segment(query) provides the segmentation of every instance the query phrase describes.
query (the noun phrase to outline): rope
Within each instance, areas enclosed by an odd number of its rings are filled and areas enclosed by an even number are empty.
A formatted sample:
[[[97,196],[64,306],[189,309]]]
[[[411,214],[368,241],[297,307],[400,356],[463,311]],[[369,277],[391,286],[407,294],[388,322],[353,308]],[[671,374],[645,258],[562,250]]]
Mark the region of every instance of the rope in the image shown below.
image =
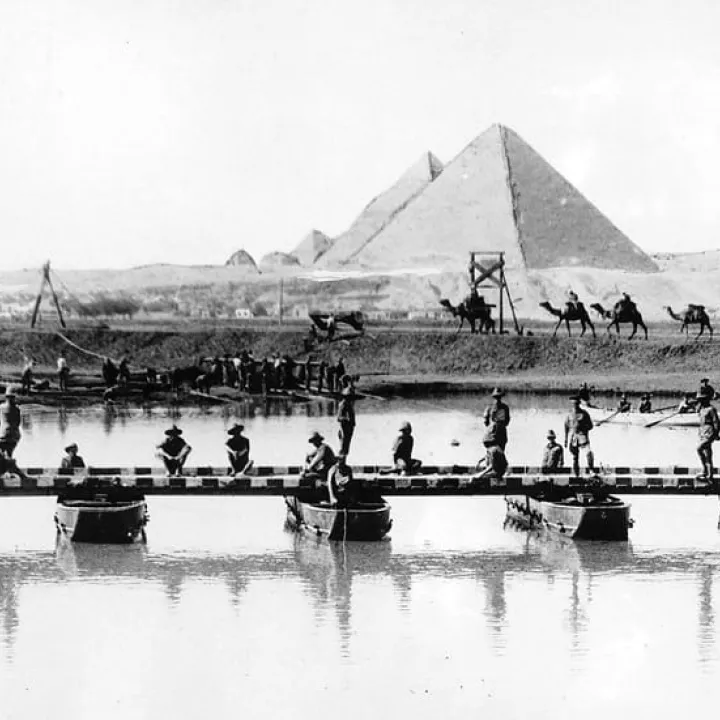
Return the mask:
[[[72,341],[60,332],[56,330],[56,335],[60,337],[64,341],[78,351],[86,355],[94,357],[104,361],[107,356],[99,354],[81,347]],[[117,363],[118,361],[112,358],[113,362]]]

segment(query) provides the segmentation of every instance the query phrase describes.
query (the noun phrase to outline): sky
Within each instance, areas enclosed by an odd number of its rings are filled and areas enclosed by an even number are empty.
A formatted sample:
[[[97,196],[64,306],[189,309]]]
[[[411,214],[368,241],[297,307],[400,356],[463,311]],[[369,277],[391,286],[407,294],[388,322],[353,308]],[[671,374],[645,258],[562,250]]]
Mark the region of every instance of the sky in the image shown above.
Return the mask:
[[[332,236],[342,233],[364,206],[429,149],[445,163],[494,122],[512,128],[563,174],[637,244],[648,252],[705,250],[719,247],[720,207],[716,200],[716,168],[720,167],[720,92],[720,4],[710,0],[543,0],[254,0],[0,0],[0,265],[3,270],[37,266],[48,258],[59,268],[120,268],[153,263],[222,264],[235,249],[246,248],[256,259],[273,250],[291,251],[312,227]]]

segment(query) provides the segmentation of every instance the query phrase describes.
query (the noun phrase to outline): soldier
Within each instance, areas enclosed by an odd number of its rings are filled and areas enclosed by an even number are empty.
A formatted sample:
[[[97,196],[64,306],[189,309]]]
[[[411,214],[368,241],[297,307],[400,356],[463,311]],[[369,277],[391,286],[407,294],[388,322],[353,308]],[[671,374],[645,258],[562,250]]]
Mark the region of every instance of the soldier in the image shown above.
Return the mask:
[[[639,412],[644,414],[652,412],[652,405],[651,398],[649,393],[644,393],[641,397],[641,401],[639,407]]]
[[[492,430],[494,428],[498,445],[504,452],[508,441],[507,430],[510,420],[510,411],[508,405],[501,401],[505,393],[498,388],[495,388],[491,395],[494,400],[493,404],[487,408],[484,414],[484,425]]]
[[[356,419],[354,406],[355,396],[351,386],[348,385],[342,389],[342,396],[338,407],[337,420],[340,425],[338,435],[340,442],[340,453],[346,455],[349,453],[350,445],[354,432],[356,424]]]
[[[622,393],[618,404],[617,413],[627,413],[631,411],[631,404],[628,400],[625,393]]]
[[[714,475],[712,445],[720,436],[720,419],[716,410],[711,404],[712,395],[708,392],[699,391],[696,397],[698,405],[697,411],[699,422],[699,441],[697,452],[701,462],[703,470],[702,474],[698,475],[697,479],[706,480],[712,483]]]
[[[0,453],[7,458],[12,458],[14,452],[21,437],[21,412],[16,402],[16,394],[13,387],[7,386],[5,393],[5,401],[0,408]]]
[[[485,435],[483,442],[486,449],[486,456],[478,463],[477,468],[479,472],[472,476],[474,480],[486,477],[494,479],[501,479],[507,470],[508,464],[507,459],[504,452],[498,443],[497,434],[495,428],[490,428]]]
[[[168,476],[180,476],[187,458],[192,449],[182,437],[182,430],[174,425],[171,428],[165,431],[166,439],[156,447],[159,451],[158,455],[163,461],[167,470]]]
[[[21,390],[23,394],[30,394],[32,386],[32,378],[34,366],[34,359],[26,356],[21,378],[22,388]]]
[[[422,464],[420,460],[412,458],[412,454],[414,446],[414,439],[412,435],[412,428],[410,423],[406,421],[401,424],[399,431],[400,433],[395,442],[392,449],[394,468],[408,475],[419,468]]]
[[[593,426],[592,420],[586,410],[580,408],[580,399],[578,395],[574,395],[570,397],[572,408],[565,421],[565,448],[569,448],[573,461],[573,471],[576,477],[580,475],[579,464],[579,456],[581,451],[585,453],[587,470],[594,470],[594,458],[590,443],[589,434]]]
[[[699,392],[706,393],[708,394],[711,401],[716,399],[716,392],[712,385],[709,384],[709,379],[706,377],[701,379],[700,384]]]
[[[324,438],[319,432],[315,431],[310,436],[308,442],[315,448],[306,457],[306,461],[302,477],[314,480],[316,489],[326,492],[328,474],[336,459],[333,450],[324,442]]]
[[[330,470],[328,474],[328,492],[331,504],[343,507],[349,507],[357,503],[360,497],[360,493],[361,489],[360,484],[353,476],[352,469],[346,464],[346,455],[342,453],[338,455],[336,463]]]
[[[64,353],[61,353],[57,361],[57,373],[60,392],[66,392],[68,389],[68,382],[70,371],[66,358]]]
[[[63,469],[80,469],[85,468],[85,463],[83,458],[78,453],[79,449],[77,443],[72,443],[64,448],[66,455],[62,458],[60,468]]]
[[[230,436],[226,442],[226,446],[231,469],[231,474],[245,473],[249,470],[252,464],[249,457],[250,447],[249,439],[242,435],[245,426],[236,423],[229,429],[227,434]]]
[[[556,442],[556,434],[554,430],[550,429],[547,434],[547,438],[548,442],[544,449],[541,470],[545,472],[556,470],[564,466],[564,455],[563,448],[560,444]]]

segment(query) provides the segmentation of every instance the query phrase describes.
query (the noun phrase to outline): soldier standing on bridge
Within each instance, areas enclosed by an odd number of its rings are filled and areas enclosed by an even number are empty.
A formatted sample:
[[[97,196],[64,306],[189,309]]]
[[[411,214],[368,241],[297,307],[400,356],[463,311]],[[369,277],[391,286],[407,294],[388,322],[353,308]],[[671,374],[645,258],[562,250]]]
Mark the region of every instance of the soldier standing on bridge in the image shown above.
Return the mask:
[[[593,423],[587,411],[580,407],[580,399],[578,395],[574,395],[570,397],[573,406],[565,421],[565,447],[569,449],[572,456],[572,462],[573,472],[576,477],[580,476],[579,457],[581,451],[585,452],[588,472],[594,470],[594,456],[590,445],[589,434],[593,427]]]
[[[510,411],[508,405],[501,401],[505,393],[496,387],[491,394],[494,401],[486,410],[484,414],[484,423],[490,430],[494,430],[497,443],[504,453],[508,441],[507,432],[507,427],[510,421]]]
[[[720,438],[720,419],[716,410],[710,403],[712,399],[711,392],[700,390],[697,394],[699,429],[699,441],[697,452],[702,464],[703,472],[696,478],[713,482],[714,470],[713,464],[712,443]]]

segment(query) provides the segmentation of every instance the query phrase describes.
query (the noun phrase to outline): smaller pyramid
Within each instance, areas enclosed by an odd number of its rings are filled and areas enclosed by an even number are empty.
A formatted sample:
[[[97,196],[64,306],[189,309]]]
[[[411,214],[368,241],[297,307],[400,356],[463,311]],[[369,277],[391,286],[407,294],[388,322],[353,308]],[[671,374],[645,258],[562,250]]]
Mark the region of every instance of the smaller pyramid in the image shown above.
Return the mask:
[[[240,249],[233,253],[228,259],[225,264],[227,266],[231,266],[240,267],[259,274],[259,270],[255,261],[249,253],[245,249]]]
[[[295,267],[300,267],[301,263],[295,255],[289,253],[279,252],[272,252],[263,256],[260,261],[260,268],[263,270],[270,270]]]
[[[443,164],[429,151],[423,154],[390,188],[372,200],[363,210],[347,231],[339,236],[328,250],[318,259],[317,264],[324,267],[345,263],[361,251],[399,214],[434,181],[443,172]]]
[[[319,230],[313,229],[302,240],[291,253],[299,262],[302,266],[310,266],[324,253],[332,246],[333,240]]]

